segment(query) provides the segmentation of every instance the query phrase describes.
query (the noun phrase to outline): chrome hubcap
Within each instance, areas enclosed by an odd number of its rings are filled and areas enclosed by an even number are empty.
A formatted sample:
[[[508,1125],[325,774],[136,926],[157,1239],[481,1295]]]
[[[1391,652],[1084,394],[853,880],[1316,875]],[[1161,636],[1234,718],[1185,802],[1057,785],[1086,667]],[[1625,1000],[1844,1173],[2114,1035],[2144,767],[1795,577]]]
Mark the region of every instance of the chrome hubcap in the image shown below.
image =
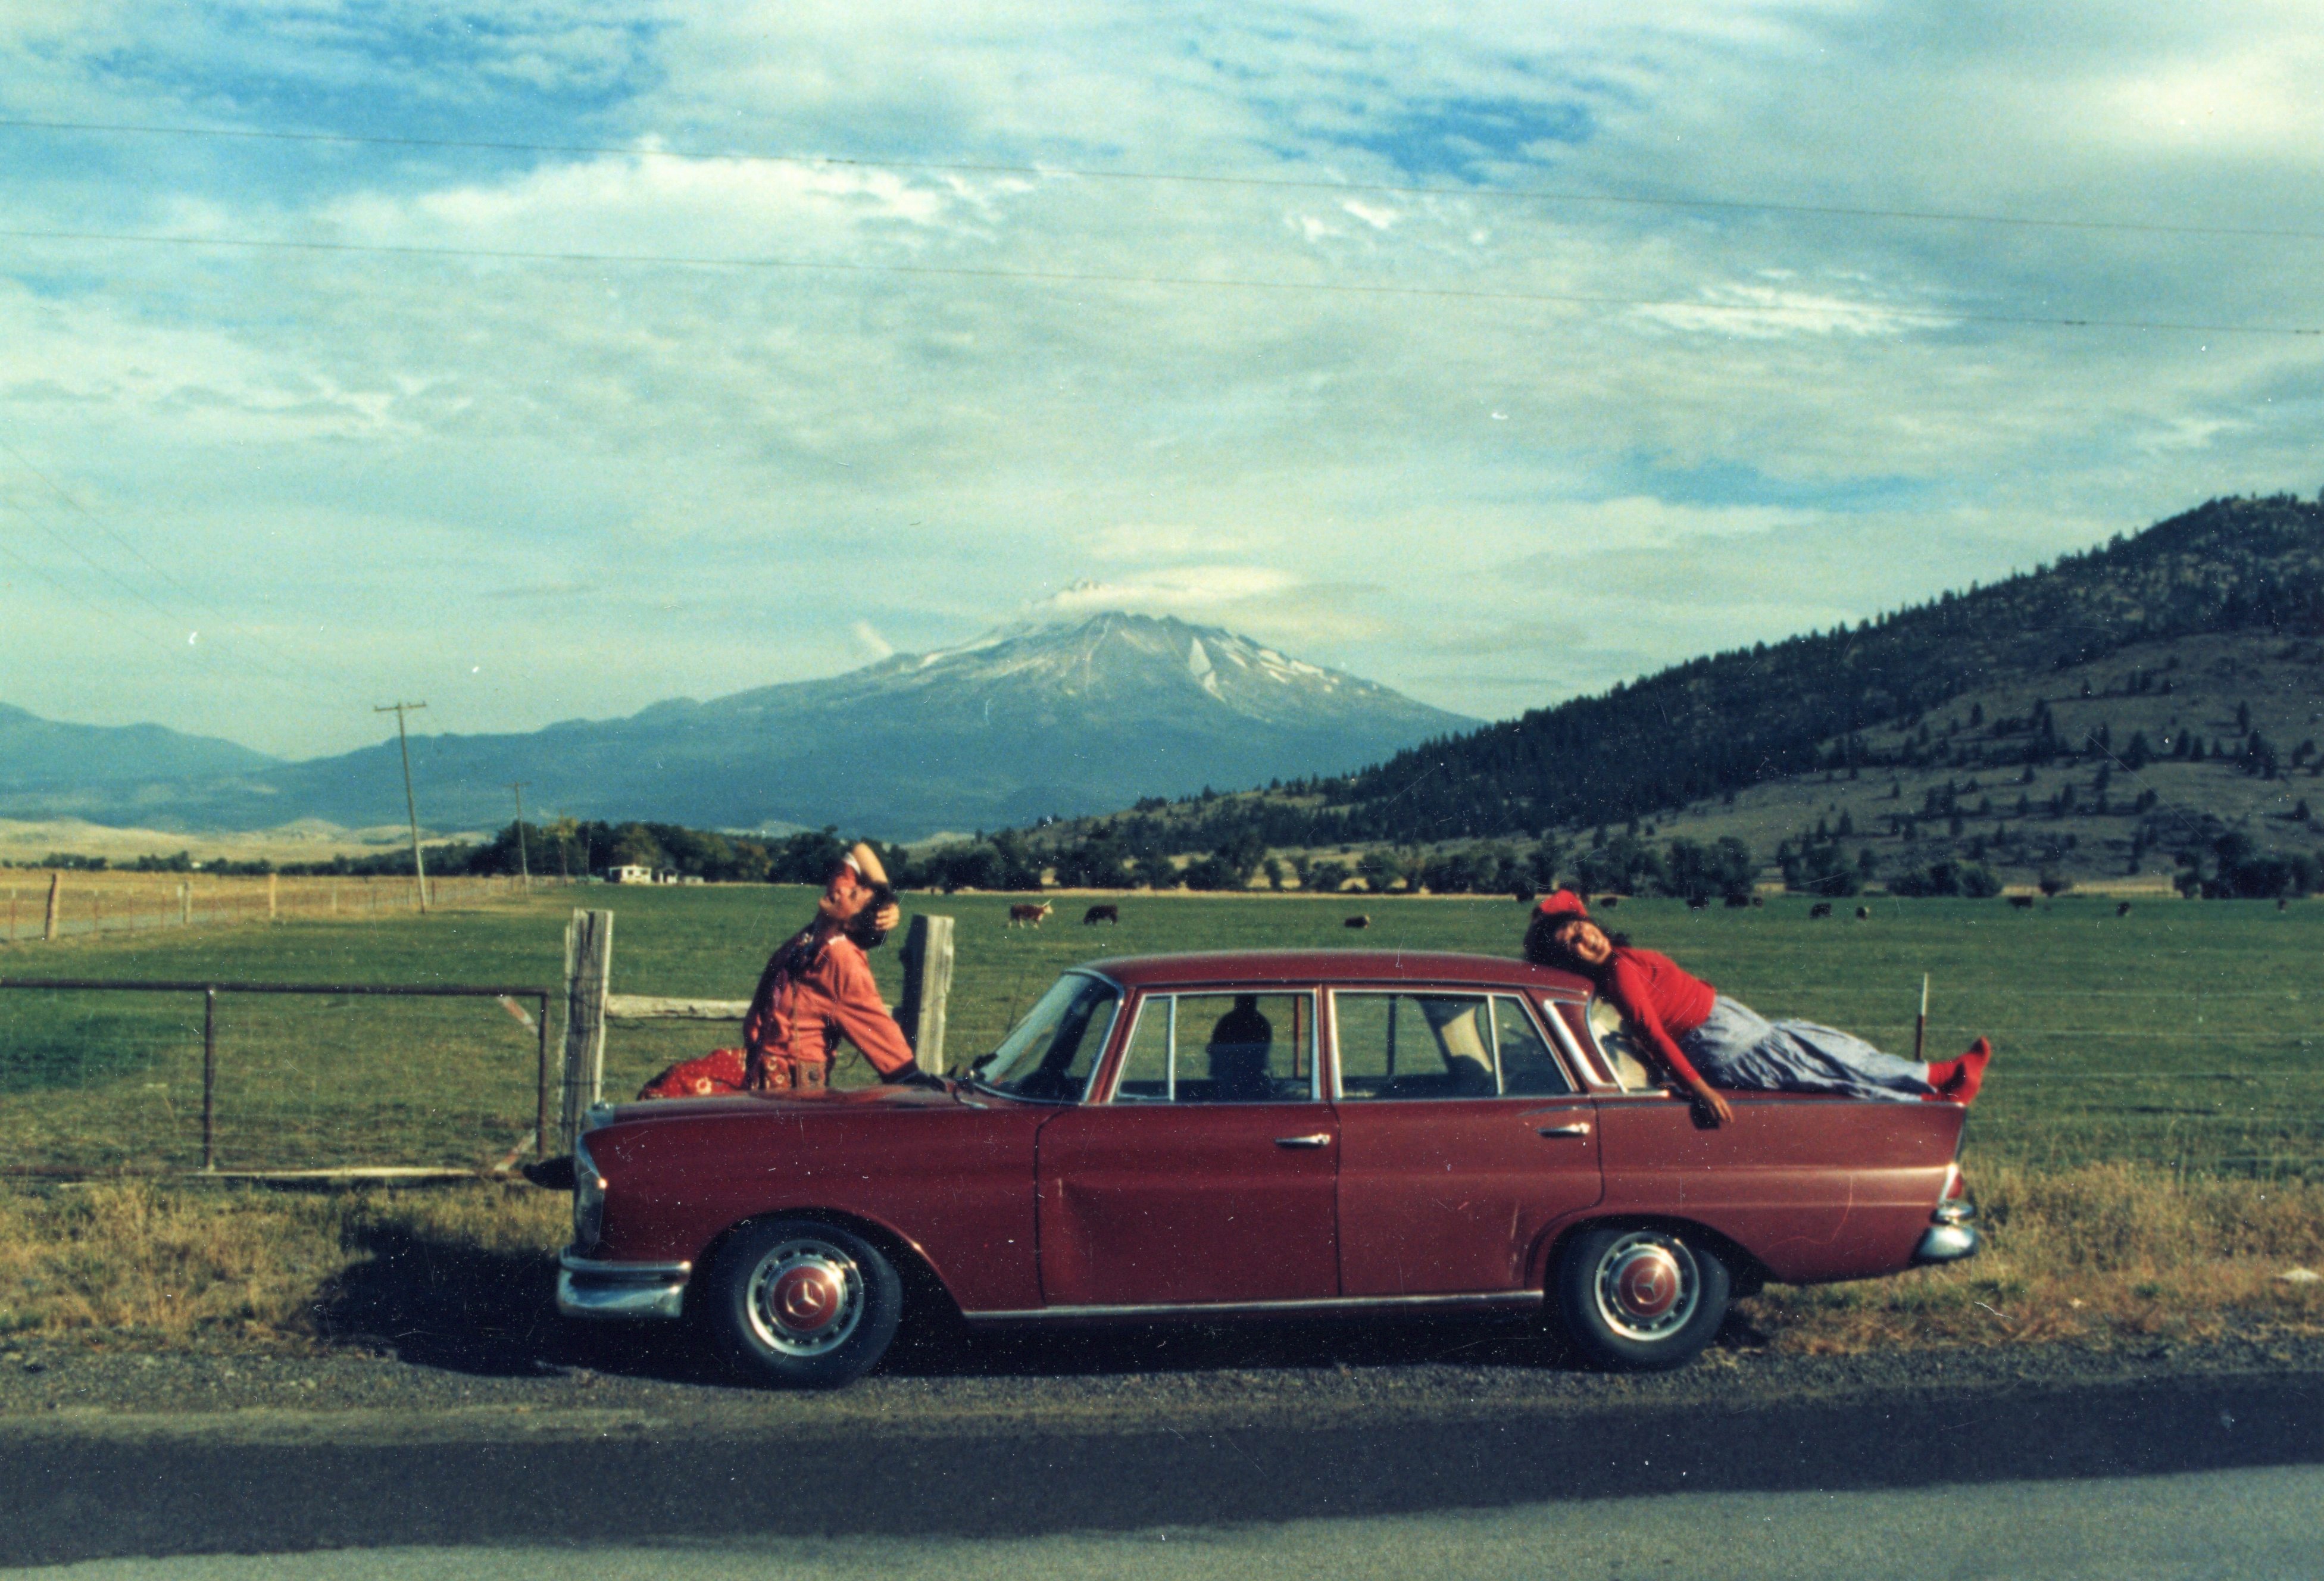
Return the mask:
[[[753,1272],[749,1289],[749,1319],[759,1338],[773,1349],[792,1356],[815,1356],[835,1349],[853,1334],[862,1316],[863,1282],[855,1263],[838,1248],[820,1240],[800,1239],[783,1242],[767,1254]]]
[[[1615,1332],[1634,1340],[1658,1340],[1682,1329],[1694,1314],[1699,1300],[1700,1280],[1694,1258],[1683,1243],[1660,1232],[1635,1231],[1619,1238],[1602,1254],[1593,1280],[1600,1315]]]

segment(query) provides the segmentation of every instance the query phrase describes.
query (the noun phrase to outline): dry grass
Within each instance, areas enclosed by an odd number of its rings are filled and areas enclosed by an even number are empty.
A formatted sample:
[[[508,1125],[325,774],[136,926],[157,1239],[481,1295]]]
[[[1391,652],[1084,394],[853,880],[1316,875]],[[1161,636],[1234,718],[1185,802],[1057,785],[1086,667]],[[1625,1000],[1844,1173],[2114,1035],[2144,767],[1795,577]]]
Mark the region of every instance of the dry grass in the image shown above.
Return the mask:
[[[567,1199],[529,1188],[494,1185],[311,1193],[125,1181],[76,1188],[0,1187],[0,1329],[155,1348],[302,1350],[422,1334],[444,1345],[493,1345],[545,1324],[554,1253],[567,1235]],[[1773,1289],[1742,1305],[1743,1315],[1777,1351],[1833,1353],[1931,1344],[2119,1343],[2156,1336],[2199,1340],[2234,1331],[2324,1332],[2324,1284],[2286,1282],[2281,1274],[2296,1265],[2324,1269],[2324,1184],[2189,1178],[2112,1163],[2051,1172],[1988,1166],[1975,1173],[1989,1246],[1971,1263],[1851,1285]]]
[[[1742,1305],[1744,1313],[1779,1351],[1833,1353],[1923,1344],[2127,1341],[2153,1337],[2198,1340],[2258,1329],[2310,1334],[2324,1332],[2324,1283],[2287,1281],[2282,1274],[2300,1266],[2324,1273],[2324,1184],[2186,1177],[2121,1162],[2050,1171],[1987,1165],[1971,1171],[1988,1245],[1977,1259],[1882,1281],[1824,1287],[1775,1287]]]
[[[545,1269],[569,1230],[569,1200],[527,1187],[478,1186],[420,1191],[286,1192],[122,1181],[76,1188],[0,1190],[0,1331],[115,1337],[134,1345],[300,1348],[369,1328],[355,1307],[376,1307],[382,1281],[410,1283],[415,1301],[444,1294],[445,1273],[474,1282],[479,1264]]]

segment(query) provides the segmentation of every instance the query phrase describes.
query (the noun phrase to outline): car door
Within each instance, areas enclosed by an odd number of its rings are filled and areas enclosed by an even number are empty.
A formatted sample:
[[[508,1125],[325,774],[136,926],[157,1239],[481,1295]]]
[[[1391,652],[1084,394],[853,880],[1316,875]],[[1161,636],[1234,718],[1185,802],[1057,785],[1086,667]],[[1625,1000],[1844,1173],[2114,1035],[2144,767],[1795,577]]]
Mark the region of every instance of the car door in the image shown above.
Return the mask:
[[[1334,1190],[1338,1129],[1320,1091],[1314,990],[1238,994],[1204,990],[1143,995],[1110,1092],[1100,1101],[1061,1111],[1038,1136],[1038,1228],[1044,1303],[1053,1307],[1175,1306],[1327,1300],[1339,1294]]]
[[[1346,1296],[1395,1297],[1507,1291],[1530,1286],[1529,1255],[1545,1229],[1599,1201],[1602,1190],[1595,1106],[1553,1052],[1528,1007],[1517,997],[1473,988],[1334,988],[1330,997],[1341,1159],[1338,1189],[1342,1289]]]

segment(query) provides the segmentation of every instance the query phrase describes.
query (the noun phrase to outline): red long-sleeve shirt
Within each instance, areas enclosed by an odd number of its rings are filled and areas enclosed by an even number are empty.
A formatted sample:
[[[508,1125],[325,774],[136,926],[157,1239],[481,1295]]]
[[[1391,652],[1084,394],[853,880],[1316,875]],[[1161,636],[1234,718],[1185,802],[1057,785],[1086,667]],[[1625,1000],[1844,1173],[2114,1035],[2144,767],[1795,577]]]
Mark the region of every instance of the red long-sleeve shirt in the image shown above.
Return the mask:
[[[1644,1037],[1658,1057],[1691,1087],[1702,1080],[1674,1041],[1702,1024],[1712,1012],[1717,992],[1711,985],[1687,973],[1668,957],[1654,951],[1618,946],[1600,983],[1605,995],[1627,1021]]]
[[[777,950],[762,973],[743,1025],[752,1086],[767,1052],[804,1060],[828,1060],[840,1036],[853,1043],[884,1078],[911,1063],[915,1056],[881,997],[863,951],[843,933],[832,933],[816,944],[812,927]]]

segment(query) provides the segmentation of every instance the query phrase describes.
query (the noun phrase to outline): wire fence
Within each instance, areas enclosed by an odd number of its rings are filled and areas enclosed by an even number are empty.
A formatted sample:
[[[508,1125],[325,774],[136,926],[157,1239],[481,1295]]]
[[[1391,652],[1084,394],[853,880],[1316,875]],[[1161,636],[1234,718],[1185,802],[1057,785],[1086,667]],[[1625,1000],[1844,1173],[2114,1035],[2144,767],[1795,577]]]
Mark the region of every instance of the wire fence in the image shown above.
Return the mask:
[[[535,987],[0,979],[0,1174],[75,1176],[203,1171],[262,1174],[502,1171],[553,1144],[550,989]]]
[[[14,869],[0,877],[0,940],[13,944],[57,938],[300,918],[365,918],[416,915],[421,908],[420,885],[412,878],[168,875]],[[464,905],[522,892],[524,880],[502,876],[461,876],[428,879],[426,903],[438,906]],[[558,880],[535,878],[530,883],[538,887]]]

